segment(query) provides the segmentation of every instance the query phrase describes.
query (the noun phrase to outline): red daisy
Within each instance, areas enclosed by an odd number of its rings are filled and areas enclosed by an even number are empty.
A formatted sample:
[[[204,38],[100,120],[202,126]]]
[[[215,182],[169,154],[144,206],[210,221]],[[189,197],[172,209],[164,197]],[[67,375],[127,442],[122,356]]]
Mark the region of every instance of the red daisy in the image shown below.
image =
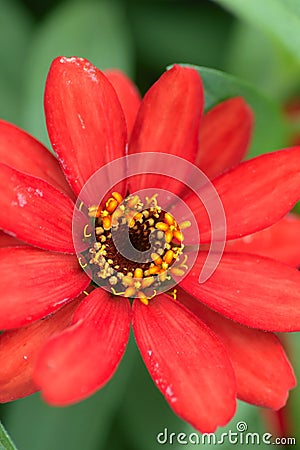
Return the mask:
[[[277,409],[285,404],[288,390],[295,386],[295,378],[282,346],[272,331],[297,331],[300,327],[300,276],[297,270],[272,259],[247,253],[226,250],[216,271],[204,284],[198,284],[198,276],[207,252],[203,248],[197,256],[195,264],[180,283],[176,297],[165,292],[149,300],[146,286],[152,274],[159,277],[158,286],[166,282],[164,273],[181,253],[182,230],[171,215],[154,205],[151,218],[157,231],[162,231],[168,245],[148,267],[131,267],[141,284],[132,286],[122,260],[107,262],[122,271],[124,295],[119,295],[104,266],[99,265],[100,277],[112,292],[90,286],[91,280],[82,269],[75,254],[72,236],[72,219],[75,199],[92,174],[107,163],[125,155],[129,135],[128,153],[163,152],[179,156],[195,163],[211,178],[223,204],[226,216],[228,241],[246,236],[268,227],[282,218],[300,197],[299,147],[268,154],[240,164],[220,175],[225,170],[236,165],[244,155],[250,139],[252,120],[250,109],[241,98],[227,100],[215,107],[202,118],[203,94],[201,79],[194,69],[175,66],[162,75],[141,101],[132,83],[119,72],[102,73],[87,61],[80,58],[57,58],[52,64],[46,84],[45,107],[48,133],[59,162],[37,141],[11,124],[0,122],[0,184],[2,189],[0,226],[2,230],[0,255],[1,271],[0,329],[5,330],[0,339],[1,368],[0,375],[0,401],[5,402],[28,395],[40,389],[46,401],[54,405],[67,405],[85,398],[103,386],[113,375],[125,350],[131,322],[139,349],[151,376],[175,413],[201,431],[209,432],[229,421],[235,412],[236,397],[251,403]],[[109,258],[99,247],[99,243],[107,244],[112,224],[112,216],[127,191],[121,183],[120,192],[111,194],[105,206],[86,205],[99,230],[98,247],[90,249],[93,256],[91,266],[100,258]],[[203,245],[211,242],[211,229],[205,207],[189,192],[183,199],[196,217]],[[143,176],[129,179],[126,214],[136,203],[135,190],[151,186],[157,190],[161,185],[161,176]],[[138,231],[144,219],[137,214],[128,216]],[[168,180],[170,191],[178,191],[178,185]],[[138,297],[131,303],[127,297]]]

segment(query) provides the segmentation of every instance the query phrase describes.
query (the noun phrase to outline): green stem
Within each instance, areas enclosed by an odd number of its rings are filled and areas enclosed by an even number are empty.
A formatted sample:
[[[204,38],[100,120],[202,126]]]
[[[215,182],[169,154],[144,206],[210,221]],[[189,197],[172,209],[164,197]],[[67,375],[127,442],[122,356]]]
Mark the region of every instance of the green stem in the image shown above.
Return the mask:
[[[15,446],[9,436],[7,432],[1,423],[0,421],[0,450],[17,450]]]

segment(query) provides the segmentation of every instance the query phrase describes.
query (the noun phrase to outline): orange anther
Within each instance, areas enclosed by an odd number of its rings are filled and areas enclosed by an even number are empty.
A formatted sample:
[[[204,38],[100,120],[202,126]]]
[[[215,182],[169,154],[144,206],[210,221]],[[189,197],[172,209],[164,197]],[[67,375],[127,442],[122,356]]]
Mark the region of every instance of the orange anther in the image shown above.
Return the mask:
[[[174,258],[174,252],[172,250],[168,250],[165,255],[163,259],[164,259],[165,262],[169,265],[172,261]]]
[[[173,237],[173,232],[169,230],[165,232],[165,239],[167,243],[170,243],[172,241]]]
[[[158,254],[154,253],[153,254],[152,252],[151,257],[155,265],[160,266],[162,263],[162,259]]]
[[[139,292],[138,295],[139,300],[145,305],[148,305],[149,303],[148,299],[143,292]]]
[[[156,229],[166,232],[169,228],[169,225],[167,223],[161,222],[159,222],[155,225]]]
[[[153,266],[155,267],[150,267],[149,269],[144,272],[144,275],[148,276],[149,275],[157,274],[160,270],[161,269],[157,266]]]
[[[119,205],[123,200],[123,198],[121,194],[117,192],[113,192],[112,195],[112,196],[118,203]]]
[[[182,242],[184,238],[182,233],[178,230],[175,230],[173,233],[174,238],[181,242]]]
[[[167,213],[165,213],[164,219],[166,223],[170,226],[174,225],[175,221],[175,220],[171,214]]]
[[[117,207],[118,205],[118,201],[113,198],[109,198],[109,199],[106,203],[106,209],[109,213],[113,213]]]
[[[102,225],[104,229],[105,230],[109,230],[111,227],[111,216],[106,216],[102,218]]]
[[[137,279],[143,278],[143,270],[140,268],[136,268],[134,272],[134,278],[139,278]]]

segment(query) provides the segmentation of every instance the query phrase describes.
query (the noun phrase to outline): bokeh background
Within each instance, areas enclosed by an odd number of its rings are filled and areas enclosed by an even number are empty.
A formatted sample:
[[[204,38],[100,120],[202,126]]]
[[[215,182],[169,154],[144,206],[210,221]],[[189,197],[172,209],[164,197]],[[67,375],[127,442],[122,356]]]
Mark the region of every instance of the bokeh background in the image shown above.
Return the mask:
[[[93,0],[43,0],[0,0],[0,117],[19,125],[48,145],[43,112],[43,92],[45,80],[52,59],[59,55],[86,57],[101,69],[118,67],[134,79],[142,94],[157,79],[167,66],[175,62],[195,64],[215,69],[202,71],[208,108],[218,101],[234,95],[244,95],[254,110],[256,117],[255,133],[249,155],[255,155],[284,147],[300,139],[300,0],[197,0]],[[53,408],[44,404],[38,394],[10,404],[0,406],[0,417],[20,450],[149,450],[162,448],[156,441],[156,435],[166,427],[173,432],[193,432],[192,428],[174,415],[154,386],[143,365],[132,341],[115,377],[102,391],[80,404],[65,408]],[[249,432],[273,432],[272,417],[258,408],[240,403],[236,416],[226,428],[236,432],[236,423],[241,420],[247,422]],[[292,392],[288,405],[290,436],[295,436],[300,443],[300,386]],[[285,342],[297,375],[300,380],[300,336],[295,334],[288,337]],[[183,445],[174,443],[163,447],[179,450]],[[223,449],[230,449],[233,444],[222,444]],[[235,445],[236,450],[245,446]],[[221,74],[220,70],[232,75]],[[185,445],[187,449],[196,447]],[[200,448],[212,448],[208,445]]]

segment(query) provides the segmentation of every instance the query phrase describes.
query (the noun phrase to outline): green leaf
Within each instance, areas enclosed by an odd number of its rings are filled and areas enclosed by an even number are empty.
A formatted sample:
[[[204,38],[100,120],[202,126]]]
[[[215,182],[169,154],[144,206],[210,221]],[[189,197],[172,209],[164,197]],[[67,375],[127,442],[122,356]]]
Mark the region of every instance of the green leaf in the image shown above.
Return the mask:
[[[255,27],[238,20],[233,30],[232,37],[226,53],[226,71],[234,75],[247,80],[275,99],[283,101],[293,95],[296,90],[299,83],[299,65],[286,49],[281,45],[275,45],[274,40],[270,39],[268,35]]]
[[[129,380],[135,355],[131,350],[130,344],[117,372],[109,383],[94,395],[82,402],[68,407],[61,408],[51,407],[44,403],[38,394],[17,401],[6,405],[6,417],[5,422],[7,427],[22,450],[64,450],[68,449],[77,450],[106,450],[106,441],[114,416],[120,405]]]
[[[61,55],[85,57],[101,69],[117,67],[131,75],[133,71],[133,56],[131,44],[131,36],[128,29],[122,2],[113,2],[105,1],[99,2],[87,1],[85,2],[68,2],[60,6],[50,15],[46,19],[36,31],[25,70],[25,102],[22,117],[22,124],[24,128],[44,142],[48,142],[45,124],[43,106],[43,98],[45,81],[51,63],[54,58]]]
[[[228,98],[236,96],[242,96],[248,103],[254,112],[255,118],[255,125],[252,143],[248,156],[251,157],[264,153],[276,150],[285,146],[287,138],[287,128],[282,116],[282,114],[278,104],[270,99],[246,82],[220,71],[213,69],[202,67],[188,65],[188,67],[193,67],[198,71],[202,79],[204,85],[205,93],[206,110],[208,110],[220,102]]]
[[[15,123],[19,123],[19,114],[21,101],[22,87],[22,76],[30,34],[31,21],[25,9],[18,2],[7,0],[0,0],[0,39],[1,43],[0,50],[1,69],[0,74],[0,117],[4,119]]]
[[[238,0],[214,0],[218,3],[235,14],[241,19],[255,26],[265,32],[273,39],[285,47],[288,52],[300,63],[300,19],[299,2],[296,0]]]
[[[185,62],[191,62],[221,68],[224,57],[224,47],[230,36],[230,27],[233,22],[231,16],[220,9],[215,8],[215,5],[208,3],[189,2],[188,7],[185,2],[170,2],[162,1],[142,2],[138,0],[129,3],[129,16],[131,20],[139,57],[147,67],[154,67],[162,71],[166,65],[178,60]]]
[[[13,443],[4,427],[0,421],[0,450],[17,450]]]

